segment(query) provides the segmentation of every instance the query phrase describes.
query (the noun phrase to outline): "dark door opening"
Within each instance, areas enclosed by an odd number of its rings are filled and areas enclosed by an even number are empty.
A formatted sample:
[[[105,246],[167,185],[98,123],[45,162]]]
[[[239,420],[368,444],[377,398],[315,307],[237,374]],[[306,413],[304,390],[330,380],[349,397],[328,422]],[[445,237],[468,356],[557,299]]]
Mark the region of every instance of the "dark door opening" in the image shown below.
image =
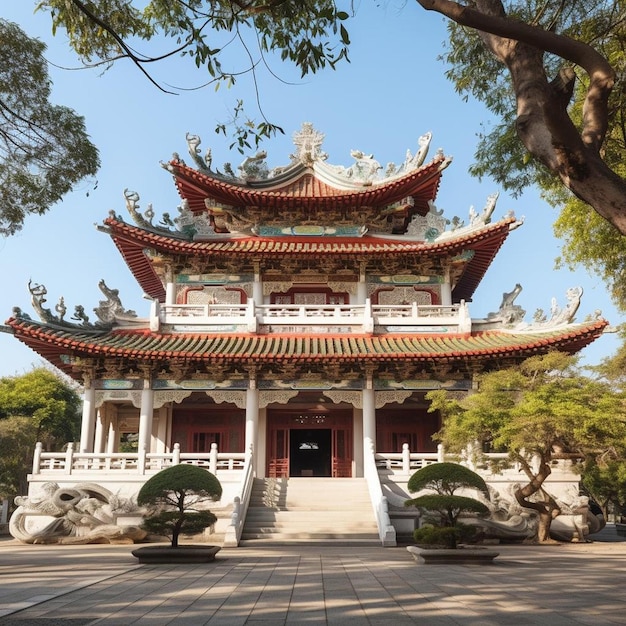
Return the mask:
[[[331,476],[331,429],[290,429],[290,462],[289,475],[293,477],[305,476],[326,477]]]

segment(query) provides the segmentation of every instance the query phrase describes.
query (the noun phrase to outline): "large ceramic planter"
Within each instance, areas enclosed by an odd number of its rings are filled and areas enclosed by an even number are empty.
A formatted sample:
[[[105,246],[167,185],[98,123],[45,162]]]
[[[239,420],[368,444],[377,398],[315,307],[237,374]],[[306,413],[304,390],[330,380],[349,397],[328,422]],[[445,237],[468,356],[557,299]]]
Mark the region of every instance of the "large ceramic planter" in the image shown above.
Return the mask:
[[[132,551],[132,554],[143,564],[155,564],[159,563],[172,564],[186,564],[205,563],[214,561],[216,553],[222,548],[218,546],[185,545],[176,547],[166,546],[143,546]]]
[[[407,549],[418,563],[433,564],[491,564],[495,558],[499,555],[499,552],[490,549],[479,547],[462,547],[455,549],[431,548],[421,548],[417,546],[407,546]]]

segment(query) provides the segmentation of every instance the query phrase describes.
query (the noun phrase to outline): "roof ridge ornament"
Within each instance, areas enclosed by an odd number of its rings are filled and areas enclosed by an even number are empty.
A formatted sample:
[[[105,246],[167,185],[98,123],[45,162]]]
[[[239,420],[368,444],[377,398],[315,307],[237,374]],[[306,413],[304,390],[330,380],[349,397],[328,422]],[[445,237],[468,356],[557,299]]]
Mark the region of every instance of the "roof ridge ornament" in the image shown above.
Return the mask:
[[[204,214],[195,214],[191,211],[187,200],[183,199],[181,203],[177,208],[179,215],[173,219],[167,211],[163,213],[159,224],[153,224],[155,213],[151,204],[147,204],[147,208],[142,214],[139,210],[140,206],[139,202],[140,198],[139,194],[126,188],[124,194],[127,209],[135,224],[141,228],[157,233],[170,236],[178,236],[192,241],[197,236],[215,235],[215,231],[211,225],[208,215]]]
[[[102,278],[97,284],[107,300],[100,301],[99,306],[93,309],[99,321],[94,324],[89,322],[89,318],[86,314],[83,305],[77,305],[71,319],[81,323],[68,322],[64,319],[67,309],[63,296],[60,297],[58,303],[54,306],[57,316],[48,308],[43,305],[47,302],[47,289],[44,285],[35,283],[29,279],[28,287],[31,297],[32,305],[43,323],[58,326],[88,330],[106,330],[112,328],[118,317],[137,318],[135,311],[125,309],[122,304],[117,289],[110,289]],[[13,311],[16,317],[31,319],[27,314],[23,313],[19,307],[14,307]]]
[[[518,331],[529,331],[529,332],[557,327],[574,323],[575,315],[579,308],[584,289],[580,286],[567,289],[566,294],[567,303],[563,307],[559,306],[556,298],[552,297],[549,315],[540,308],[536,310],[533,316],[533,320],[530,324],[523,322],[526,311],[514,302],[523,289],[518,282],[512,291],[503,293],[501,304],[497,312],[488,313],[486,321],[499,323],[506,327]],[[595,311],[595,319],[601,319],[601,311]]]
[[[293,142],[296,148],[295,154],[290,155],[292,162],[300,163],[306,166],[312,166],[317,161],[325,161],[328,157],[327,153],[323,152],[321,149],[325,135],[319,131],[315,130],[312,123],[308,122],[304,122],[300,130],[293,133]]]
[[[384,167],[370,154],[358,149],[352,149],[349,154],[356,162],[349,166],[327,164],[328,154],[321,149],[326,135],[315,129],[311,122],[303,122],[301,129],[292,134],[295,151],[289,155],[290,162],[284,166],[269,168],[266,162],[267,151],[260,151],[252,156],[246,157],[237,168],[237,174],[230,163],[225,162],[221,171],[211,169],[212,157],[211,148],[207,149],[204,156],[201,155],[201,139],[199,135],[186,132],[186,138],[188,151],[198,171],[226,180],[243,184],[277,179],[296,168],[303,166],[325,171],[344,183],[369,185],[382,183],[401,177],[422,166],[427,155],[433,135],[429,131],[418,138],[419,147],[415,155],[408,149],[404,160],[400,165],[390,162]],[[172,162],[162,165],[172,172],[175,164],[186,165],[177,153],[173,153]],[[437,158],[444,160],[443,153],[440,148],[437,152]]]

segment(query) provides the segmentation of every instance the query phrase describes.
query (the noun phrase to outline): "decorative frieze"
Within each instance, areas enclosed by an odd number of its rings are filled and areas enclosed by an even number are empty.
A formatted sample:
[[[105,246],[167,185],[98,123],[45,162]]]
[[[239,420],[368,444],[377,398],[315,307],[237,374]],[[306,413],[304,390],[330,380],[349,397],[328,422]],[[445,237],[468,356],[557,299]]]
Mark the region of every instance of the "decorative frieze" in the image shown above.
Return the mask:
[[[230,403],[234,404],[241,409],[245,409],[246,405],[246,391],[218,390],[207,391],[204,392],[217,404],[224,403]]]
[[[102,391],[96,391],[95,396],[95,404],[96,408],[101,407],[106,402],[121,402],[119,401],[129,402],[136,408],[141,408],[141,398],[142,392],[138,390],[134,391],[128,390],[104,390]]]
[[[179,404],[191,395],[193,391],[171,390],[164,391],[154,391],[153,409],[157,409],[162,407],[166,404],[172,402]]]
[[[282,404],[286,404],[293,398],[297,396],[299,392],[296,390],[290,390],[285,389],[281,390],[273,390],[271,391],[267,390],[259,391],[259,408],[267,408],[268,405],[273,403]]]

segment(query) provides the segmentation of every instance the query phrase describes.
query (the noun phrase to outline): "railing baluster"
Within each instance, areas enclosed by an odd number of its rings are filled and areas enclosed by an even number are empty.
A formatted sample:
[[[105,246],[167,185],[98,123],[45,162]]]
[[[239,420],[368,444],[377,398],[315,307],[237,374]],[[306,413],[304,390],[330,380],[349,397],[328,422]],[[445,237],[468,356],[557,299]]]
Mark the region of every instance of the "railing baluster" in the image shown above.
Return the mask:
[[[69,442],[67,446],[65,458],[65,469],[67,474],[71,474],[73,470],[73,446],[74,446],[73,442]]]
[[[212,443],[211,446],[209,464],[209,471],[215,474],[217,470],[217,459],[218,449],[216,443]]]

